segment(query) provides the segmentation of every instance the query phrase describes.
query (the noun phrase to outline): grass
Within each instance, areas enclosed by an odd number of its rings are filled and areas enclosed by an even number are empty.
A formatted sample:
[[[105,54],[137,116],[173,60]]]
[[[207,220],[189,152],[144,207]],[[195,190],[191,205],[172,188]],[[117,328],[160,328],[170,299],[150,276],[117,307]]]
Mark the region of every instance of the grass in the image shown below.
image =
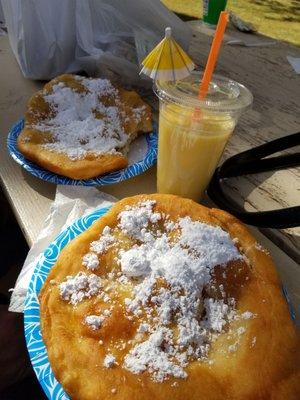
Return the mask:
[[[294,0],[228,0],[227,9],[232,11],[245,20],[253,23],[260,33],[273,38],[283,40],[291,43],[300,46],[300,0]],[[202,1],[196,0],[161,0],[164,4],[175,12],[197,18],[202,18]]]

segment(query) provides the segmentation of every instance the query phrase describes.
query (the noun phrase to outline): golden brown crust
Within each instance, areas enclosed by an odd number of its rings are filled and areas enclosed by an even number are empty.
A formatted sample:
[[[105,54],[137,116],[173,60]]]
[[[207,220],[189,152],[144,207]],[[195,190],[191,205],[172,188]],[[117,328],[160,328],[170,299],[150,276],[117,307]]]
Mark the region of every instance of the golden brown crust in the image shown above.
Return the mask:
[[[170,195],[153,194],[136,196],[121,200],[104,216],[98,220],[87,230],[67,245],[61,253],[57,262],[50,272],[40,294],[42,336],[46,344],[50,362],[55,375],[72,399],[85,400],[109,399],[124,400],[180,400],[184,399],[193,400],[265,400],[269,399],[282,400],[291,400],[300,398],[300,345],[299,335],[290,318],[288,308],[282,293],[281,286],[271,258],[257,243],[247,229],[236,219],[225,212],[215,209],[209,209],[189,200]],[[222,351],[230,345],[232,340],[222,333],[211,347],[209,358],[215,362],[211,365],[198,361],[191,362],[187,367],[188,379],[177,380],[178,386],[172,386],[174,378],[160,383],[152,381],[148,374],[135,375],[122,368],[113,368],[108,370],[101,365],[109,347],[121,338],[128,340],[136,333],[136,322],[132,322],[125,318],[122,303],[129,293],[116,290],[115,297],[118,306],[114,309],[111,316],[100,331],[92,331],[81,323],[85,314],[102,311],[105,306],[104,302],[97,299],[83,301],[74,308],[60,299],[58,286],[50,283],[53,278],[58,283],[63,281],[67,275],[73,275],[82,270],[81,257],[88,251],[90,242],[97,239],[106,225],[113,227],[117,222],[117,215],[128,205],[133,205],[146,198],[156,200],[155,210],[168,214],[174,221],[179,217],[189,216],[193,219],[219,226],[228,231],[231,237],[236,239],[240,250],[249,259],[249,265],[245,262],[228,266],[228,274],[225,282],[216,270],[216,280],[225,284],[225,290],[237,299],[237,309],[242,312],[249,310],[256,314],[255,318],[243,322],[247,329],[236,352],[229,354]],[[101,276],[108,271],[113,260],[113,254],[108,253],[100,259],[102,267],[97,274]],[[232,321],[232,328],[239,328],[241,321]],[[99,345],[99,339],[103,340],[103,345]],[[116,393],[112,393],[112,388],[116,388]],[[128,348],[119,353],[128,352]]]
[[[67,156],[61,153],[57,153],[46,149],[40,144],[35,144],[33,141],[29,142],[24,141],[24,137],[33,136],[34,134],[32,129],[24,128],[17,140],[19,150],[30,160],[50,171],[76,180],[83,179],[87,179],[98,176],[127,167],[128,163],[127,158],[120,154],[108,155],[92,156],[91,159],[72,160]]]
[[[64,74],[52,80],[44,86],[44,88],[32,96],[28,103],[27,110],[25,114],[25,126],[17,140],[18,148],[26,158],[36,163],[47,170],[74,179],[87,179],[125,168],[128,164],[128,158],[121,153],[100,155],[92,154],[88,154],[84,159],[72,160],[65,154],[43,148],[43,144],[48,142],[52,134],[42,133],[37,129],[33,129],[32,125],[52,116],[53,112],[50,108],[48,103],[44,99],[44,95],[51,93],[53,86],[61,81],[67,86],[78,92],[85,92],[83,87],[72,75]],[[124,130],[133,140],[138,134],[152,131],[151,110],[150,106],[145,103],[136,92],[118,88],[119,94],[121,101],[121,107],[127,117],[123,122]],[[138,122],[133,118],[133,113],[132,108],[144,106],[145,108],[142,120]],[[102,100],[108,104],[109,99],[102,98]]]

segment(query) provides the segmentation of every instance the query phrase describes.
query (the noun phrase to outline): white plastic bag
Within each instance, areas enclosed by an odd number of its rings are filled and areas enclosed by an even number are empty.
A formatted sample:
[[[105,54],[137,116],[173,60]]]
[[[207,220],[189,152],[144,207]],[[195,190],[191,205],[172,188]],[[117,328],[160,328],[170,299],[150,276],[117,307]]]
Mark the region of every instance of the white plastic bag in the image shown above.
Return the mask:
[[[182,46],[187,49],[191,35],[190,28],[171,12],[158,0],[25,0],[2,0],[2,4],[11,46],[25,77],[33,79],[49,79],[62,73],[69,72],[85,71],[90,75],[106,75],[111,71],[118,74],[128,82],[136,84],[139,80],[138,74],[140,60],[163,38],[165,26],[171,26],[175,37]]]

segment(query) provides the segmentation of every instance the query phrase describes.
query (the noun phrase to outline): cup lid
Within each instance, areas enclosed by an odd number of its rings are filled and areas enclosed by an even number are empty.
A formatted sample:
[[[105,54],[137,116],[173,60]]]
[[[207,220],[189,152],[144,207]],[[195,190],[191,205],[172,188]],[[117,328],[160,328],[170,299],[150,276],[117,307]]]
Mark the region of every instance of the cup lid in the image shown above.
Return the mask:
[[[187,78],[173,82],[166,82],[156,81],[154,84],[154,91],[158,97],[162,100],[182,106],[205,109],[218,112],[219,111],[230,112],[241,111],[252,104],[253,97],[250,91],[243,85],[237,82],[215,74],[209,86],[209,89],[205,98],[201,100],[198,96],[199,87],[203,74],[198,71],[193,71]]]

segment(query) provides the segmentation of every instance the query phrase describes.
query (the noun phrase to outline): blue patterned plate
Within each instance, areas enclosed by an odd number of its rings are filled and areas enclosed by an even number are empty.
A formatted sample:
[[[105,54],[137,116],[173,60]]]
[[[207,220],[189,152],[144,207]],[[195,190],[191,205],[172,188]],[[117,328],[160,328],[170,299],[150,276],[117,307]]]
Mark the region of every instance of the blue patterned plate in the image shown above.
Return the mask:
[[[17,147],[17,139],[24,126],[24,119],[22,119],[13,126],[9,132],[7,142],[8,151],[14,160],[18,163],[26,170],[33,175],[43,180],[56,184],[67,185],[90,186],[101,186],[121,182],[144,172],[156,163],[157,155],[157,139],[156,124],[153,122],[153,133],[145,134],[138,138],[131,144],[131,148],[129,152],[129,165],[127,168],[90,179],[80,180],[76,180],[59,175],[46,170],[25,158]]]
[[[59,235],[49,246],[45,251],[38,263],[32,276],[25,302],[24,315],[24,328],[26,341],[29,354],[33,368],[40,383],[44,391],[50,400],[68,400],[69,398],[59,383],[55,378],[49,362],[45,345],[42,339],[40,328],[40,310],[39,306],[38,295],[44,282],[50,270],[55,263],[61,251],[71,240],[91,226],[92,223],[107,212],[110,207],[97,210],[85,217],[79,219]]]
[[[27,347],[33,368],[38,379],[45,393],[50,400],[69,400],[68,396],[64,391],[62,387],[55,377],[49,362],[45,345],[42,339],[40,328],[40,312],[38,296],[42,286],[50,270],[55,263],[61,251],[71,240],[91,226],[92,223],[107,212],[110,207],[97,210],[85,217],[79,219],[59,235],[49,246],[45,251],[38,263],[36,267],[30,283],[25,302],[24,315],[24,328]],[[282,289],[288,303],[291,317],[295,322],[295,316],[285,288]]]

